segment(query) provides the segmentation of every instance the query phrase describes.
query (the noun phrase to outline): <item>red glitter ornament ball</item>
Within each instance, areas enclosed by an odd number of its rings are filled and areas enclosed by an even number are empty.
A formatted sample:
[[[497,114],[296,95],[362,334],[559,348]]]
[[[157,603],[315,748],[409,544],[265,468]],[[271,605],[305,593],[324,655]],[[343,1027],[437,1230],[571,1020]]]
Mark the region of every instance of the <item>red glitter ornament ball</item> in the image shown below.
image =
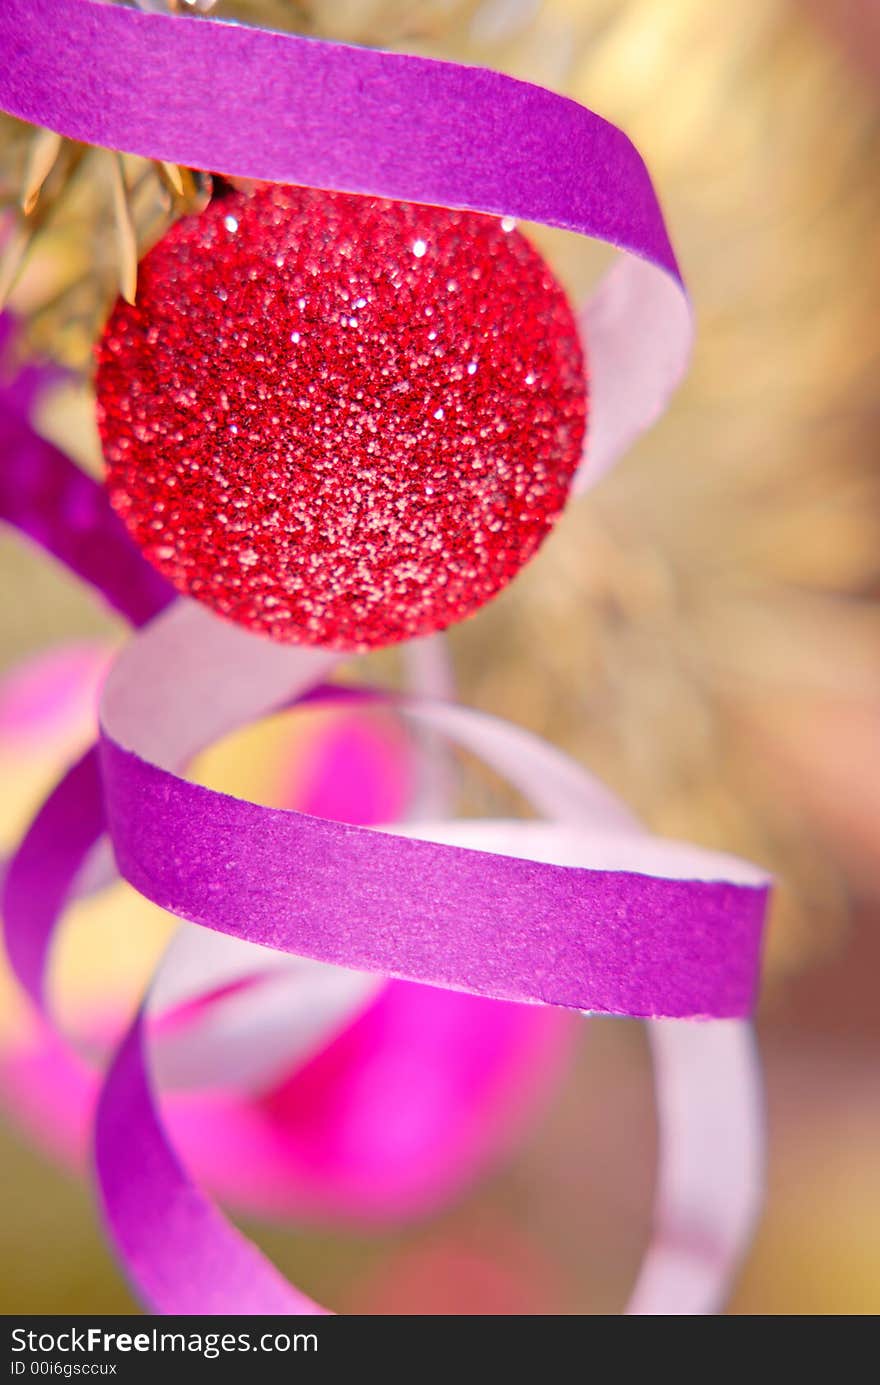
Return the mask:
[[[98,416],[112,503],[146,556],[175,587],[230,619],[278,639],[354,651],[428,634],[470,614],[505,586],[539,546],[564,504],[584,443],[587,389],[583,357],[569,303],[545,262],[510,223],[476,214],[291,187],[270,186],[217,199],[202,215],[179,221],[141,263],[137,304],[117,303],[98,346]]]

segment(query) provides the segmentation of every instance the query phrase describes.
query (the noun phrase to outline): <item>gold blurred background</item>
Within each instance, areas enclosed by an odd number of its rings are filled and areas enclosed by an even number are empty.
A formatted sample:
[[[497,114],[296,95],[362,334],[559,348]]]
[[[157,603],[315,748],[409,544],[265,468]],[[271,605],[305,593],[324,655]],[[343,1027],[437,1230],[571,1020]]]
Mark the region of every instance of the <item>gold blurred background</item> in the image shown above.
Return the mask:
[[[759,1024],[767,1066],[771,1164],[767,1214],[732,1306],[743,1313],[860,1313],[880,1310],[878,904],[880,889],[880,486],[876,474],[880,345],[880,177],[880,5],[829,0],[743,0],[735,6],[664,0],[218,0],[217,14],[484,63],[568,92],[628,130],[654,174],[698,313],[699,334],[693,370],[667,416],[565,520],[534,563],[500,599],[451,636],[464,699],[544,734],[601,774],[659,831],[735,851],[771,866],[779,881]],[[489,1312],[603,1312],[619,1310],[646,1234],[655,1141],[646,1056],[637,1025],[594,1022],[561,1101],[499,1171],[436,1222],[374,1239],[279,1227],[254,1229],[282,1265],[314,1293],[353,1311],[463,1311],[469,1287]],[[88,1188],[49,1164],[9,1128],[0,1142],[0,1291],[6,1312],[125,1311],[131,1304],[101,1243]],[[0,576],[8,596],[0,628],[2,666],[61,637],[120,634],[77,586],[5,533],[0,538]],[[114,282],[111,172],[93,155],[90,173],[23,268],[13,304],[32,311],[60,272],[100,269],[101,292],[75,302],[79,327]],[[84,460],[95,459],[87,387],[59,396],[43,426]],[[0,189],[20,180],[27,133],[6,124]],[[565,237],[549,245],[573,293],[586,276]],[[43,344],[52,343],[52,314],[42,316]]]

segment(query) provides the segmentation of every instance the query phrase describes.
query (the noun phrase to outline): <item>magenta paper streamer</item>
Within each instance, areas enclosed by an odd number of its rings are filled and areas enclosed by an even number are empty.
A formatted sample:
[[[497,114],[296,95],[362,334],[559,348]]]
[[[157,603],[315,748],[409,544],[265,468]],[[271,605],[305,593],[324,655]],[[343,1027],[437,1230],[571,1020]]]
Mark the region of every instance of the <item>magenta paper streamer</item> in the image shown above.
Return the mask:
[[[672,882],[630,872],[586,871],[471,852],[373,832],[281,810],[266,810],[201,788],[142,761],[104,737],[102,766],[111,834],[120,872],[140,893],[180,917],[299,956],[509,1000],[538,1002],[612,1014],[722,1017],[744,1015],[751,1010],[765,900],[763,888],[719,882]]]
[[[661,1196],[655,1244],[638,1285],[632,1312],[709,1312],[718,1302],[753,1220],[759,1146],[750,1040],[739,1024],[651,1028],[672,1104],[661,1105]],[[148,1087],[143,1029],[138,1021],[115,1061],[98,1115],[97,1160],[109,1226],[134,1285],[156,1312],[316,1312],[316,1306],[289,1287],[189,1181],[170,1147]],[[310,651],[282,650],[237,630],[182,601],[133,645],[156,670],[152,686],[142,683],[143,663],[126,658],[108,690],[108,701],[123,701],[113,715],[133,714],[154,749],[186,755],[178,729],[149,718],[163,708],[159,691],[182,702],[180,719],[190,735],[219,734],[226,701],[226,724],[265,701],[275,702],[326,673],[327,659]],[[51,930],[83,861],[104,826],[100,789],[91,759],[66,779],[38,818],[8,872],[6,907],[8,938],[21,980],[38,999]],[[447,708],[424,719],[438,728],[446,718],[462,744],[484,742],[496,767],[509,755],[514,779],[537,780],[549,813],[556,801],[556,820],[604,824],[606,855],[620,855],[631,818],[601,789],[562,757],[525,734],[463,709]],[[666,868],[695,868],[702,855],[704,874],[744,874],[733,862],[672,847]],[[507,842],[516,844],[516,828],[533,835],[540,824],[506,824]],[[211,662],[223,653],[230,681],[211,677]],[[746,892],[761,893],[753,871],[746,870]],[[183,682],[168,657],[175,648],[183,665]],[[248,651],[247,676],[233,676]],[[487,833],[493,824],[458,824]],[[662,863],[645,845],[654,869]],[[201,687],[194,675],[200,662],[203,669]],[[201,707],[201,720],[187,714]]]
[[[668,1057],[675,1036],[658,1035],[655,1045],[666,1069],[678,1074],[679,1099],[665,1123],[657,1245],[645,1265],[632,1312],[706,1311],[717,1304],[720,1288],[742,1247],[744,1231],[751,1225],[758,1146],[751,1093],[754,1076],[749,1042],[737,1026],[720,1026],[709,1041],[719,1112],[706,1107],[707,1085],[697,1063],[697,1082],[689,1077],[689,1066],[704,1031],[692,1028]],[[125,651],[108,683],[102,713],[106,736],[108,723],[150,743],[155,754],[182,753],[178,735],[169,736],[164,703],[181,687],[215,730],[222,722],[222,703],[228,717],[255,715],[261,698],[276,706],[284,691],[304,691],[302,679],[320,677],[324,660],[310,651],[279,650],[181,603]],[[105,1207],[113,1234],[140,1289],[158,1311],[174,1311],[192,1289],[174,1279],[191,1212],[192,1186],[170,1157],[153,1105],[133,1157],[131,1111],[122,1116],[116,1101],[129,1091],[145,1094],[143,1032],[138,1023],[121,1051],[100,1107],[97,1150]],[[557,755],[522,733],[459,708],[421,709],[427,724],[441,727],[482,754],[496,769],[505,766],[522,788],[542,768],[539,781],[547,809],[553,800],[566,820],[604,822],[608,839],[597,844],[607,854],[625,854],[625,814],[607,812],[606,794]],[[156,1178],[152,1142],[160,1142],[166,1162],[159,1161],[162,1205],[169,1209],[160,1241],[138,1214],[132,1190],[139,1176]],[[459,947],[459,917],[469,900],[447,895],[447,913],[443,921],[449,954]],[[694,1147],[710,1156],[695,1197],[682,1196],[682,1170],[694,1167]],[[350,856],[347,828],[334,847],[325,843],[324,869],[333,862],[358,871],[360,858]],[[210,1277],[210,1296],[224,1291],[228,1312],[237,1300],[235,1272]],[[211,669],[211,647],[220,668],[250,667],[251,677],[223,687]],[[225,1250],[214,1212],[198,1233],[216,1239],[215,1256],[227,1262],[235,1247]],[[533,952],[532,968],[539,977],[546,973],[546,954],[553,956],[555,937],[545,936]],[[671,846],[666,867],[697,869],[700,855],[690,850],[683,860]],[[512,859],[446,847],[449,855],[508,865]],[[289,881],[299,907],[310,891],[309,876]],[[473,969],[466,985],[479,990],[481,973],[469,941],[464,945]],[[745,870],[747,884],[729,887],[763,898],[753,871]],[[505,837],[510,848],[516,844],[516,828],[533,833],[533,824],[507,824]],[[703,1116],[708,1113],[719,1138],[706,1149]],[[369,840],[407,846],[430,845],[372,833]],[[181,851],[169,818],[165,850],[172,855]],[[662,868],[662,858],[636,843],[635,847],[655,869]],[[485,839],[491,823],[458,825]],[[723,864],[710,857],[702,863],[711,880]],[[619,926],[627,933],[629,919],[606,919],[610,934]],[[678,884],[699,894],[702,882],[692,880]],[[386,888],[393,892],[397,872],[388,870]],[[156,670],[151,682],[144,679],[149,668]],[[228,873],[222,870],[217,880],[225,885]],[[144,715],[145,701],[153,710],[149,719]],[[174,812],[173,800],[166,799],[166,811]],[[203,1293],[199,1302],[215,1300]],[[301,1302],[290,1311],[305,1311]]]
[[[622,131],[568,99],[491,71],[209,21],[191,25],[164,14],[146,14],[89,0],[26,0],[0,7],[0,108],[84,141],[221,173],[469,209],[552,225],[601,239],[626,252],[583,311],[591,371],[590,459],[577,488],[597,480],[638,433],[656,418],[684,370],[692,332],[689,308],[654,190],[641,157]]]
[[[159,621],[116,667],[104,704],[101,763],[92,750],[50,797],[8,870],[5,907],[10,952],[21,980],[38,1001],[53,929],[85,859],[109,822],[121,868],[143,892],[185,917],[272,947],[489,995],[649,1016],[738,1016],[748,1013],[754,989],[766,890],[764,881],[716,858],[649,841],[621,845],[625,812],[559,756],[541,754],[529,737],[451,708],[422,709],[425,726],[452,734],[537,795],[553,822],[544,838],[531,824],[457,825],[462,844],[383,834],[247,804],[190,784],[178,772],[199,745],[321,683],[330,664],[314,652],[276,650],[184,607]],[[598,478],[660,410],[683,370],[690,342],[690,314],[656,199],[640,157],[622,133],[571,101],[495,73],[208,22],[193,25],[84,0],[31,0],[0,8],[0,105],[12,113],[86,141],[226,173],[479,210],[553,225],[607,240],[625,253],[583,311],[593,381],[588,467],[579,485]],[[741,1024],[726,1020],[711,1026],[651,1025],[660,1082],[661,1163],[656,1233],[630,1312],[711,1312],[752,1223],[760,1157],[752,1054]],[[194,1187],[174,1154],[152,1099],[142,1023],[136,1022],[111,1069],[98,1115],[97,1160],[106,1215],[129,1275],[158,1312],[316,1312]],[[583,823],[604,824],[603,868],[587,868],[598,850]],[[105,588],[117,581],[82,560],[73,568]],[[38,539],[66,558],[64,525]],[[27,531],[29,519],[13,506],[9,519]],[[712,1052],[710,1076],[696,1056]]]
[[[35,432],[29,414],[39,393],[58,376],[57,370],[29,365],[6,380],[0,375],[0,520],[17,529],[101,594],[109,604],[136,626],[142,624],[169,603],[175,593],[142,556],[112,510],[104,489],[56,447]],[[0,351],[8,343],[12,324],[8,314],[0,316]]]
[[[101,594],[110,606],[136,626],[144,623],[173,600],[174,591],[142,557],[111,508],[104,489],[50,443],[34,434],[22,423],[11,425],[0,417],[0,520],[12,525]]]
[[[188,1315],[273,1314],[314,1314],[326,1311],[295,1289],[249,1241],[232,1227],[203,1194],[189,1181],[168,1143],[151,1095],[146,1063],[144,1023],[140,1015],[119,1050],[102,1092],[96,1123],[96,1158],[102,1198],[114,1238],[133,1283],[155,1313]]]
[[[221,701],[236,723],[267,712],[284,700],[284,684],[328,667],[326,655],[277,648],[180,604],[125,649],[108,678],[102,703],[102,766],[107,814],[119,870],[139,892],[181,917],[258,943],[318,960],[509,1000],[550,1003],[582,1010],[645,1016],[743,1016],[752,1005],[766,895],[766,885],[718,879],[680,881],[626,871],[585,870],[483,853],[385,834],[288,811],[262,808],[190,783],[147,755],[167,733],[172,709],[180,726],[180,686],[199,717],[190,754],[202,744]],[[222,671],[237,666],[248,674],[231,685]]]
[[[637,1290],[634,1312],[694,1312],[714,1309],[751,1225],[760,1147],[754,1109],[754,1076],[748,1038],[737,1024],[708,1026],[660,1027],[675,1039],[666,1045],[666,1072],[678,1095],[668,1110],[661,1106],[661,1191],[657,1240]],[[149,1091],[142,1024],[138,1021],[116,1058],[100,1107],[97,1132],[98,1169],[109,1226],[130,1275],[149,1306],[160,1312],[320,1311],[287,1285],[191,1183],[171,1149]],[[167,722],[165,699],[177,695],[179,721],[195,745],[262,703],[273,704],[324,675],[329,660],[313,652],[282,649],[221,623],[188,603],[180,603],[132,645],[156,671],[152,686],[144,686],[142,660],[125,657],[108,689],[111,715],[123,724],[130,713],[156,753],[186,755],[179,728]],[[93,754],[60,784],[9,867],[5,903],[9,948],[21,980],[39,1000],[52,930],[86,856],[105,826]],[[454,706],[427,715],[426,724],[451,730],[461,743],[483,748],[497,767],[509,756],[514,780],[537,782],[547,811],[567,822],[605,824],[604,853],[620,855],[630,819],[608,794],[558,754],[521,732]],[[755,873],[726,859],[659,844],[668,854],[666,869],[699,869],[713,878],[725,866],[751,883],[731,888],[762,897]],[[538,824],[506,824],[506,841],[515,845],[515,829],[534,834]],[[229,679],[212,677],[212,660],[220,655]],[[645,859],[653,869],[662,869],[663,859],[645,845]],[[700,1057],[708,1047],[714,1056],[707,1075]],[[492,824],[458,824],[485,834]],[[692,1192],[693,1169],[703,1170]],[[547,854],[535,836],[529,846]]]
[[[636,1291],[633,1312],[696,1312],[714,1308],[751,1224],[759,1156],[749,1041],[738,1024],[705,1027],[664,1025],[652,1030],[672,1104],[661,1106],[662,1160],[657,1240]],[[160,1312],[320,1311],[282,1281],[275,1270],[228,1224],[188,1179],[171,1149],[149,1090],[143,1027],[138,1020],[115,1061],[100,1105],[97,1132],[98,1169],[109,1226],[131,1277],[148,1304]],[[143,723],[155,746],[172,741],[182,754],[178,735],[169,736],[161,695],[170,696],[176,680],[167,656],[177,647],[187,676],[177,689],[184,703],[197,707],[210,682],[210,654],[239,652],[252,651],[251,679],[231,680],[232,698],[215,677],[216,692],[205,705],[205,723],[217,731],[225,700],[227,717],[243,715],[242,698],[276,700],[271,677],[294,692],[297,679],[320,677],[325,660],[311,652],[280,650],[182,603],[135,642],[150,663],[162,652],[158,668],[166,670],[145,693],[139,660],[123,661],[106,700],[130,703],[140,722],[144,695],[153,704],[155,720]],[[6,909],[10,937],[34,927],[48,941],[53,919],[102,825],[99,792],[90,774],[83,782],[67,779],[35,826],[9,872]],[[581,774],[581,802],[576,800],[577,769],[521,732],[457,707],[428,712],[427,725],[447,725],[463,744],[471,721],[471,745],[481,742],[496,767],[510,754],[514,776],[525,782],[543,761],[542,793],[567,823],[605,822],[604,852],[621,854],[627,816],[619,807],[616,819],[605,810],[607,794]],[[31,950],[19,972],[36,995],[44,961]],[[696,867],[701,854],[673,847],[666,868]],[[534,833],[538,824],[507,824],[507,842],[515,845],[515,828]],[[28,872],[52,879],[41,895]],[[715,874],[722,862],[704,856],[704,873]],[[476,828],[486,836],[492,824],[458,824],[458,831]],[[193,678],[195,663],[205,664],[204,687]],[[117,707],[113,715],[124,721],[125,707]],[[662,860],[646,852],[655,870]],[[264,686],[256,692],[254,673]]]
[[[389,1221],[434,1211],[504,1148],[548,1099],[576,1034],[569,1015],[551,1008],[517,1006],[295,959],[202,929],[179,928],[150,997],[150,1054],[154,1078],[163,1094],[162,1116],[170,1137],[199,1178],[234,1205],[267,1215],[387,1225]],[[300,750],[295,799],[305,811],[373,825],[407,815],[413,754],[399,720],[354,703],[325,709],[305,757]],[[106,996],[100,1026],[87,1018],[74,1043],[98,1064],[92,1070],[49,1027],[34,1020],[0,1055],[0,1081],[7,1105],[42,1143],[78,1164],[91,1148],[91,1120],[101,1080],[100,1059],[124,1025],[115,996]],[[71,650],[30,662],[0,686],[0,734],[9,745],[28,717],[28,739],[55,722],[55,703],[87,674],[92,679],[97,653]],[[428,668],[416,670],[421,685],[440,683],[433,650]]]
[[[635,148],[619,130],[570,100],[491,71],[208,21],[190,29],[169,16],[141,14],[89,0],[25,0],[0,12],[0,33],[5,59],[0,85],[0,102],[7,112],[81,140],[198,168],[269,181],[303,184],[514,216],[596,236],[655,261],[677,278],[677,266],[647,173]]]
[[[663,1075],[677,1084],[670,1113],[661,1107],[662,1159],[657,1239],[640,1278],[631,1312],[710,1312],[751,1227],[759,1155],[753,1093],[754,1073],[748,1036],[735,1024],[708,1028],[662,1028],[653,1040]],[[145,1101],[143,1030],[138,1022],[117,1059],[98,1114],[97,1155],[105,1208],[113,1234],[142,1293],[160,1311],[176,1310],[194,1290],[177,1279],[178,1266],[188,1244],[193,1188],[169,1153],[153,1104],[141,1111],[136,1123],[128,1101],[133,1090]],[[257,700],[302,688],[302,679],[321,675],[319,659],[302,651],[278,651],[182,603],[128,649],[107,686],[102,720],[149,741],[155,754],[180,753],[179,738],[168,736],[163,704],[173,693],[175,676],[158,674],[145,689],[145,669],[183,669],[187,698],[199,705],[211,686],[217,688],[206,713],[215,728],[221,719],[219,704],[225,702],[228,717],[257,713]],[[608,838],[591,844],[608,854],[626,854],[626,814],[608,811],[609,796],[552,751],[519,732],[460,708],[422,709],[427,724],[443,728],[499,769],[503,764],[522,788],[537,777],[545,808],[571,823],[603,824]],[[199,1236],[210,1237],[215,1253],[208,1294],[195,1294],[197,1302],[217,1304],[213,1311],[231,1311],[237,1302],[237,1242],[226,1248],[223,1229],[212,1219],[199,1223]],[[134,1190],[142,1177],[159,1184],[166,1219],[159,1239],[141,1214]],[[261,690],[243,680],[231,694],[212,677],[207,650],[213,645],[219,668],[257,662]],[[450,954],[459,943],[459,909],[469,908],[467,898],[447,899],[448,912],[443,922]],[[532,958],[533,970],[543,976],[555,940],[548,936]],[[344,840],[325,850],[325,868],[334,855],[357,871]],[[457,830],[487,841],[493,825],[464,823]],[[505,824],[508,850],[516,845],[516,828],[534,834],[537,824]],[[308,876],[290,880],[299,904],[310,889]],[[511,860],[446,849],[479,862]],[[687,1192],[693,1170],[703,1170],[692,1196]],[[675,863],[695,869],[699,852]],[[656,869],[662,860],[637,843]],[[170,822],[166,850],[177,852]],[[316,1311],[298,1299],[290,1311]],[[143,715],[145,696],[154,710],[148,722]],[[202,689],[198,687],[196,663],[204,665]],[[388,871],[387,890],[394,891],[395,870]],[[711,877],[720,863],[703,861]],[[132,1153],[132,1131],[137,1130],[136,1152]],[[609,919],[606,926],[613,934],[617,920]],[[467,944],[471,966],[480,971]],[[218,1262],[231,1267],[218,1274]],[[700,890],[693,880],[685,888]]]
[[[717,1312],[723,1303],[730,1277],[742,1259],[758,1220],[763,1196],[764,1156],[762,1089],[754,1037],[748,1025],[727,1020],[702,1027],[695,1036],[693,1025],[659,1020],[648,1027],[654,1063],[660,1151],[652,1240],[642,1265],[628,1309],[630,1315],[691,1315]]]

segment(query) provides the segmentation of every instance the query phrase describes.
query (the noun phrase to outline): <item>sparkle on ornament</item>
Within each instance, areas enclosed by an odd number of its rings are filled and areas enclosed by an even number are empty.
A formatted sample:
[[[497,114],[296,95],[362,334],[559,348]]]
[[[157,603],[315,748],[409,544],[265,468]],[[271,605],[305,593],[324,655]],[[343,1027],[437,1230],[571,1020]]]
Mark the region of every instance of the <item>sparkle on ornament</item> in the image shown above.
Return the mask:
[[[492,217],[296,188],[273,186],[220,198],[199,217],[180,220],[142,262],[136,306],[118,302],[98,347],[98,414],[112,502],[146,555],[175,586],[229,618],[280,640],[360,650],[432,632],[468,615],[503,588],[536,550],[563,506],[582,451],[586,416],[585,368],[571,309],[547,265],[521,234]]]

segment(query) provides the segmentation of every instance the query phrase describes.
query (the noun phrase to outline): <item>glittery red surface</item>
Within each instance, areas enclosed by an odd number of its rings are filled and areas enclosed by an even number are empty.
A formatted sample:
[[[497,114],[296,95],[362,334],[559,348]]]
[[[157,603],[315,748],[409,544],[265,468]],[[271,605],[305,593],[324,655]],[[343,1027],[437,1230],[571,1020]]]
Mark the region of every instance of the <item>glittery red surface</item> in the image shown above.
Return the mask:
[[[112,502],[149,560],[178,588],[231,619],[278,639],[350,649],[371,647],[438,630],[468,615],[505,586],[538,547],[564,503],[583,445],[586,411],[585,370],[571,309],[545,261],[510,224],[474,214],[277,186],[218,199],[201,216],[178,222],[141,265],[137,306],[118,302],[98,347],[98,417]]]

